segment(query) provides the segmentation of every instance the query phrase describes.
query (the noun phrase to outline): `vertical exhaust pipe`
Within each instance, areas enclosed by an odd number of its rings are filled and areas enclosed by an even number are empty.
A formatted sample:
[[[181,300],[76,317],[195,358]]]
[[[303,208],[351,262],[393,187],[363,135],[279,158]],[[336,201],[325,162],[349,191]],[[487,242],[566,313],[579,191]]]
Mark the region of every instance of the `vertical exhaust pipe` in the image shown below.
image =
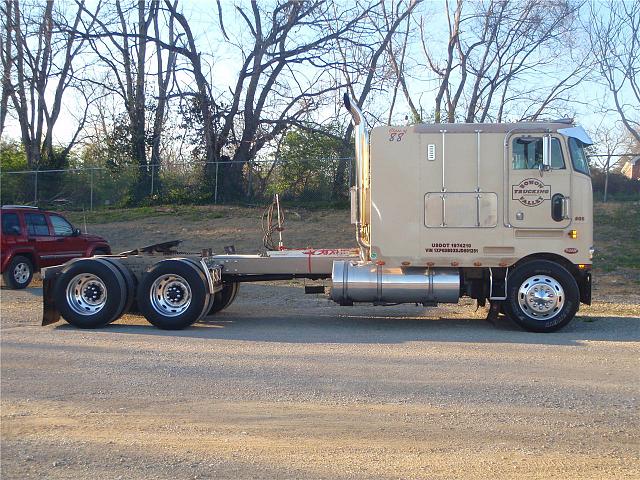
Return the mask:
[[[368,226],[366,204],[368,199],[369,181],[369,141],[366,126],[362,112],[355,102],[345,93],[343,98],[345,107],[351,115],[354,127],[355,141],[356,169],[356,182],[354,194],[356,198],[355,205],[355,212],[356,240],[360,250],[360,257],[362,261],[368,261],[370,244],[364,239],[363,232],[364,228]]]

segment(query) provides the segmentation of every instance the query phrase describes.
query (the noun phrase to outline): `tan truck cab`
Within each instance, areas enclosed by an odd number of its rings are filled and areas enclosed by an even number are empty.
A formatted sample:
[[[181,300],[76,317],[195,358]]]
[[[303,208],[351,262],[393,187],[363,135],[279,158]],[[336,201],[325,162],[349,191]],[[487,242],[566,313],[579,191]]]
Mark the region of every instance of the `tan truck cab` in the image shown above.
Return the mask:
[[[455,302],[465,294],[484,304],[487,299],[527,329],[539,331],[555,330],[568,323],[577,311],[579,302],[590,303],[593,232],[592,188],[584,147],[592,143],[585,130],[569,121],[486,124],[444,124],[373,128],[369,142],[358,107],[347,101],[357,127],[358,180],[352,191],[353,220],[362,252],[360,263],[338,262],[334,266],[334,300],[339,302],[368,301],[380,304],[413,301],[418,303]]]

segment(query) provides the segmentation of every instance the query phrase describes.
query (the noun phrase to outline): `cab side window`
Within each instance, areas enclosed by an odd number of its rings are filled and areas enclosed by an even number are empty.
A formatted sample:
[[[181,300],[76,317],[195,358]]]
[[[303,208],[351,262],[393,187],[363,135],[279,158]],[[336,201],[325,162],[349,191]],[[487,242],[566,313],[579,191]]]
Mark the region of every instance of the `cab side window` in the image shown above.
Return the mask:
[[[2,216],[2,233],[8,235],[20,235],[20,226],[18,216],[16,213],[3,213]]]
[[[523,136],[515,138],[512,143],[512,167],[515,170],[530,169],[538,169],[543,161],[543,141],[542,137]],[[551,138],[551,169],[564,169],[565,167],[561,146],[558,138]]]
[[[25,214],[25,219],[27,226],[27,231],[29,235],[42,236],[49,236],[49,228],[44,214]]]
[[[50,219],[54,230],[54,234],[57,236],[73,236],[73,228],[69,222],[63,218],[57,215],[50,215]]]

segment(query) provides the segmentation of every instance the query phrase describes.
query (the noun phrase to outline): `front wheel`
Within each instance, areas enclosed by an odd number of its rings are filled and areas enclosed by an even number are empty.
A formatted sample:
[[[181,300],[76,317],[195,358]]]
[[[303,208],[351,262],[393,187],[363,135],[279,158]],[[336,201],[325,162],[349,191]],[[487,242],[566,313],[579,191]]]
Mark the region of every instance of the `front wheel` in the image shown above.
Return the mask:
[[[543,333],[556,331],[567,325],[574,318],[579,306],[579,289],[574,277],[562,265],[546,260],[536,260],[519,265],[508,277],[507,298],[504,303],[505,312],[509,317],[526,330]]]

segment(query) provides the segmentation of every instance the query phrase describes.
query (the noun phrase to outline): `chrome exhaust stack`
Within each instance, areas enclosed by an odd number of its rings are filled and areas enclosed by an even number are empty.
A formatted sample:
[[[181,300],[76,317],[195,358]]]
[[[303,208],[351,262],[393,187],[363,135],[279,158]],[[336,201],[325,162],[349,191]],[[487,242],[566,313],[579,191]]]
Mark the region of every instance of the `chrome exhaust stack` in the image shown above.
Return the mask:
[[[362,302],[378,304],[393,303],[420,303],[424,304],[445,303],[457,303],[460,296],[460,275],[457,268],[424,268],[420,267],[388,268],[370,263],[359,264],[348,261],[334,261],[332,273],[332,287],[330,297],[333,301],[342,305],[350,305],[356,302]]]
[[[354,127],[355,139],[356,171],[356,185],[350,189],[352,212],[352,223],[354,223],[356,228],[356,240],[360,250],[360,257],[361,261],[369,261],[370,246],[368,233],[369,223],[369,215],[368,208],[369,196],[368,192],[370,183],[369,176],[370,169],[369,164],[369,140],[364,119],[362,112],[355,102],[345,92],[344,97],[345,107],[351,114]]]

